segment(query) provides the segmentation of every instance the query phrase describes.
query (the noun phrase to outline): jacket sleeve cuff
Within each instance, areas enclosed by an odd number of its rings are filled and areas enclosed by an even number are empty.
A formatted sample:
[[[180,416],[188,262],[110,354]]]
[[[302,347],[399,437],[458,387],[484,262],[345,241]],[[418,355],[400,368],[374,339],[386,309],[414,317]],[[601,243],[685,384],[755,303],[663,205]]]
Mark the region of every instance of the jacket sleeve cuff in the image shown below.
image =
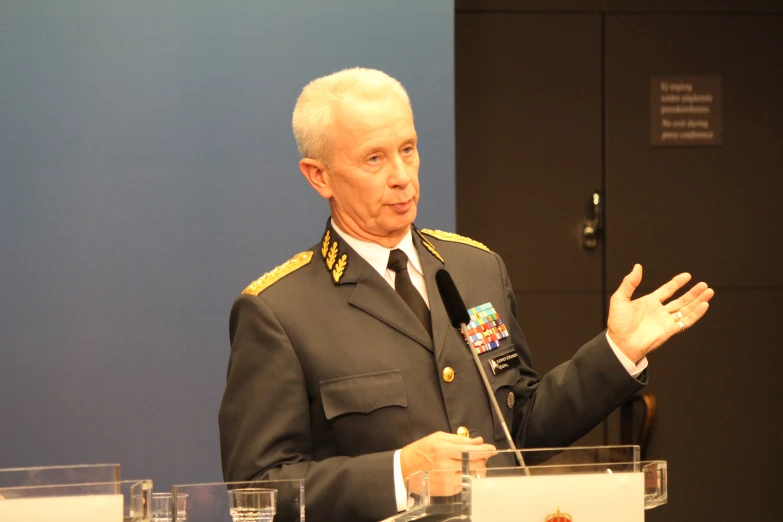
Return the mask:
[[[396,450],[394,453],[394,476],[395,494],[397,509],[398,513],[408,509],[408,497],[406,485],[403,477],[402,476],[400,456],[401,450]]]
[[[614,342],[610,337],[607,331],[606,338],[608,343],[623,366],[632,377],[638,377],[648,366],[647,358],[645,356],[637,365],[625,355]]]

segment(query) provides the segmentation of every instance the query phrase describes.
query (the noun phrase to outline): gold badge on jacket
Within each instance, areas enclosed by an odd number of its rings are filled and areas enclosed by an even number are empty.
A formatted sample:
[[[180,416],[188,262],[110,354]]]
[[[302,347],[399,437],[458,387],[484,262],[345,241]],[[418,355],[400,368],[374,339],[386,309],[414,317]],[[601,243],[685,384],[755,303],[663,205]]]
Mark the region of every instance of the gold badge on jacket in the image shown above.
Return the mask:
[[[344,252],[341,257],[339,254],[339,245],[336,240],[331,243],[331,231],[327,229],[322,240],[322,245],[320,251],[326,267],[331,274],[334,283],[338,283],[343,276],[348,264],[348,256]]]
[[[442,263],[445,263],[443,258],[428,239],[427,239],[419,229],[414,226],[413,229],[421,239],[424,246],[430,253]]]

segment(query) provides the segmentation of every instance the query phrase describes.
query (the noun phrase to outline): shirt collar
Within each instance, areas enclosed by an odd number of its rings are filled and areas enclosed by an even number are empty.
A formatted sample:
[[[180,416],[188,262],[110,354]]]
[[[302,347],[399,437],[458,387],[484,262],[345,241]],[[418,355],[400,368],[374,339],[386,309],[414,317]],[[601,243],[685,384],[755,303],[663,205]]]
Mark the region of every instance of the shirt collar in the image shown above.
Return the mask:
[[[410,227],[406,234],[394,248],[387,248],[379,244],[359,239],[349,235],[337,226],[332,218],[331,226],[342,238],[350,246],[383,277],[387,269],[388,261],[391,250],[396,249],[402,250],[408,257],[410,265],[420,274],[423,275],[423,271],[418,254],[415,248],[412,237],[412,233]]]

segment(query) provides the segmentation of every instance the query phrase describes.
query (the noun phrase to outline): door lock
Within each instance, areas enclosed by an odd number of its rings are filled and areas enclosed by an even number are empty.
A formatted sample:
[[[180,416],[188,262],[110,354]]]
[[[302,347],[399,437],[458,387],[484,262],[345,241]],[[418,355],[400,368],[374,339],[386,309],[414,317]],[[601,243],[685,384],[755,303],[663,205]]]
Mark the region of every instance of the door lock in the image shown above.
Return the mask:
[[[587,250],[591,250],[596,248],[603,232],[603,205],[604,203],[602,194],[597,190],[593,192],[591,202],[588,206],[588,218],[583,223],[582,235],[583,237],[583,248]]]

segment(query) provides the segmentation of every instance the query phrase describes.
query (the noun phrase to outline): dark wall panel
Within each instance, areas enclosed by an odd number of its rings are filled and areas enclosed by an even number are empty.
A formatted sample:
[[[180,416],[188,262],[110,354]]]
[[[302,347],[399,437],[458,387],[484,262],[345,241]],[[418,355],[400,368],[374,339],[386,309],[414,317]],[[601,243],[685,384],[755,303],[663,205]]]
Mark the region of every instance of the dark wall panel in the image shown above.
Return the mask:
[[[779,164],[780,122],[783,117],[780,100],[783,50],[776,32],[780,25],[778,17],[749,16],[719,17],[704,15],[609,15],[607,22],[607,215],[611,225],[608,236],[608,277],[618,279],[637,261],[647,265],[645,286],[659,284],[676,272],[687,270],[721,288],[783,286],[783,245],[781,231],[771,213],[778,206],[783,187]],[[723,122],[723,144],[719,147],[651,147],[649,126],[650,76],[713,75],[722,76]]]

